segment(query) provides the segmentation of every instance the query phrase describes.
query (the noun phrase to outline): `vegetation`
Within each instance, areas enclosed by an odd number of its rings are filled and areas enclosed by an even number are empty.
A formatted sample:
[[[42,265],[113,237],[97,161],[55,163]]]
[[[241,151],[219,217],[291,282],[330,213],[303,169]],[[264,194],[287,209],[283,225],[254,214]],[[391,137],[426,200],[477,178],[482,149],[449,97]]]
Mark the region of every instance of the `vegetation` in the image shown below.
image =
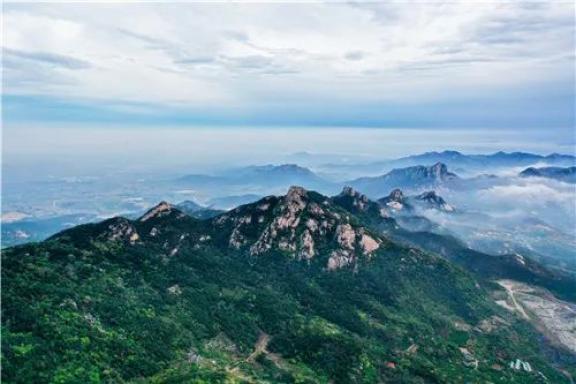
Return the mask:
[[[99,224],[80,226],[44,242],[7,249],[2,252],[2,378],[5,383],[375,383],[383,382],[432,383],[492,382],[497,383],[540,383],[543,375],[552,383],[570,382],[550,362],[539,348],[538,338],[528,324],[496,307],[488,298],[485,283],[442,258],[389,242],[357,266],[327,272],[322,254],[311,262],[297,261],[292,255],[275,250],[253,257],[244,249],[236,250],[228,245],[222,227],[215,226],[213,220],[202,221],[173,214],[145,222],[116,219]],[[106,230],[120,223],[134,226],[141,235],[160,228],[158,235],[143,237],[137,242],[106,238]],[[510,370],[507,363],[517,358],[531,362],[533,373]],[[496,317],[502,321],[490,331],[481,325]],[[186,239],[174,254],[172,245],[184,235]],[[471,366],[465,350],[479,366]],[[215,241],[199,241],[209,234]],[[252,209],[256,206],[244,206],[242,212]]]

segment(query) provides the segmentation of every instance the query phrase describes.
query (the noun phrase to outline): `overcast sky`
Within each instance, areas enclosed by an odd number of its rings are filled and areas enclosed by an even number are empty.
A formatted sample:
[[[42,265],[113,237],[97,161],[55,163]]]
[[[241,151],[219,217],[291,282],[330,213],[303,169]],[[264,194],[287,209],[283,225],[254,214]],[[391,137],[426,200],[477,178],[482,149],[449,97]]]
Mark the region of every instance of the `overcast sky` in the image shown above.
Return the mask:
[[[453,2],[399,2],[379,3],[158,3],[6,3],[4,7],[4,115],[7,126],[112,123],[118,125],[221,125],[389,127],[475,129],[556,130],[559,138],[573,141],[574,111],[574,6],[571,1],[523,2],[519,1]]]

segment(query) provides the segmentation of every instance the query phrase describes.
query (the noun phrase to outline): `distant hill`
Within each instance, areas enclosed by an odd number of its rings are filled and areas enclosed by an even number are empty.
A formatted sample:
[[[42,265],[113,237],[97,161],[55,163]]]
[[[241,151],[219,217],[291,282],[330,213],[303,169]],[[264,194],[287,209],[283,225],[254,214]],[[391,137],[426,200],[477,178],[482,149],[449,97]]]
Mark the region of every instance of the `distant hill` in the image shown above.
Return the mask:
[[[502,151],[491,154],[466,154],[456,151],[445,151],[441,152],[427,152],[419,155],[409,156],[392,161],[393,164],[429,164],[441,162],[451,167],[469,167],[473,168],[486,167],[519,166],[533,164],[539,162],[545,162],[551,164],[569,164],[571,165],[576,163],[576,157],[572,155],[566,155],[554,153],[549,155],[541,155],[523,152],[504,152]]]
[[[185,213],[195,218],[202,219],[208,219],[216,216],[224,212],[223,210],[209,208],[202,206],[195,202],[190,200],[187,200],[177,204],[176,207]]]
[[[353,180],[345,183],[370,196],[378,197],[390,190],[399,188],[411,191],[417,191],[423,189],[429,189],[457,179],[457,175],[449,171],[446,165],[442,163],[437,163],[431,166],[424,166],[420,165],[406,168],[395,169],[381,176],[373,177],[366,177]]]
[[[576,167],[568,167],[564,168],[560,167],[542,167],[538,168],[530,167],[519,173],[519,177],[541,177],[546,178],[553,179],[570,183],[576,183]]]
[[[412,213],[417,209],[432,209],[444,212],[453,212],[455,208],[450,205],[440,196],[434,191],[426,191],[420,194],[411,196],[405,196],[401,189],[394,189],[389,195],[377,200],[378,203],[382,205],[385,210],[389,212],[400,212],[400,211]]]
[[[291,185],[302,185],[310,189],[323,190],[328,190],[334,186],[307,168],[299,166],[295,164],[282,164],[280,165],[271,165],[251,166],[227,170],[214,175],[188,175],[180,178],[177,182],[192,186],[197,189],[207,188],[217,189],[235,187],[251,188],[252,190],[269,191],[280,188],[284,190]]]
[[[234,208],[238,206],[254,202],[262,198],[262,195],[252,194],[245,194],[241,195],[235,195],[219,197],[213,198],[208,201],[207,205],[216,209],[227,210]]]
[[[576,156],[570,155],[553,153],[548,155],[541,155],[523,152],[498,152],[491,154],[466,154],[452,150],[438,152],[434,151],[400,158],[373,162],[361,162],[339,163],[335,162],[324,164],[323,168],[331,172],[343,172],[368,175],[380,174],[394,169],[421,165],[429,166],[439,162],[444,164],[459,174],[485,172],[489,172],[493,169],[508,167],[519,167],[540,164],[547,164],[553,166],[576,166]]]

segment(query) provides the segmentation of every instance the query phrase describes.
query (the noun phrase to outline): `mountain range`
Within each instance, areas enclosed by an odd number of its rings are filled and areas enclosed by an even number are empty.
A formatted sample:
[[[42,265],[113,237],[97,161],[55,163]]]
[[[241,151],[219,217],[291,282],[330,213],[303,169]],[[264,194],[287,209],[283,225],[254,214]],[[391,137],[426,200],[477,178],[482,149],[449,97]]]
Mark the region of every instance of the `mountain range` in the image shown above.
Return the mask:
[[[183,176],[177,180],[180,185],[191,186],[197,189],[210,191],[225,188],[236,188],[240,192],[250,191],[263,192],[268,192],[284,189],[288,186],[293,184],[302,185],[312,189],[323,190],[333,188],[332,183],[325,180],[307,168],[299,166],[295,164],[282,164],[278,165],[273,165],[251,166],[231,169],[219,172],[213,175],[201,175],[195,174]]]
[[[420,165],[394,169],[386,173],[370,177],[362,177],[347,181],[328,180],[309,169],[292,164],[253,166],[217,172],[212,175],[188,175],[166,183],[159,183],[177,197],[178,188],[187,193],[193,191],[195,199],[199,197],[205,208],[194,215],[204,214],[210,216],[221,210],[229,210],[238,205],[254,202],[266,194],[277,194],[292,184],[302,185],[325,194],[332,194],[345,185],[350,185],[376,200],[397,187],[411,194],[442,188],[463,192],[484,190],[492,187],[510,185],[511,181],[510,177],[481,174],[474,177],[460,177],[453,172],[443,162],[428,166]],[[19,219],[3,225],[3,233],[4,245],[13,245],[33,240],[39,241],[71,224],[70,218],[75,215],[73,223],[77,224],[89,221],[88,217],[109,216],[105,208],[95,213],[81,213],[70,215],[56,215],[49,217]],[[546,159],[552,161],[569,161],[572,157],[568,155],[554,155],[543,156],[518,152],[509,154],[500,152],[492,155],[464,155],[455,151],[432,152],[416,156],[400,159],[395,163],[401,163],[408,159],[417,159],[423,161],[440,158],[449,162],[453,162],[460,158],[459,168],[471,159],[483,159],[489,163],[501,159],[508,159],[512,161],[527,161],[531,159]],[[539,176],[574,183],[575,168],[545,167],[536,168],[531,167],[520,173],[520,177]],[[132,215],[141,214],[143,202],[153,200],[154,192],[145,198],[139,197],[132,198],[138,205],[122,206],[120,210]],[[162,196],[168,193],[164,192],[155,196]],[[114,207],[118,204],[109,204]]]
[[[356,189],[361,191],[369,196],[377,197],[390,190],[399,188],[414,191],[433,188],[458,179],[457,175],[449,171],[446,165],[442,163],[437,163],[431,166],[422,166],[420,165],[411,167],[395,169],[383,175],[374,177],[365,177],[353,180],[346,183]]]
[[[416,208],[421,209],[432,209],[445,212],[453,212],[454,208],[449,204],[440,196],[434,191],[426,191],[420,194],[412,196],[405,196],[401,189],[395,189],[387,196],[377,200],[389,214],[392,212],[406,212],[413,213]]]
[[[575,373],[573,355],[563,333],[538,322],[538,329],[546,329],[545,343],[534,325],[541,317],[524,317],[520,296],[513,295],[519,284],[527,284],[543,300],[575,300],[574,280],[520,255],[491,256],[470,250],[456,240],[438,234],[406,232],[383,210],[384,206],[349,187],[332,197],[294,186],[283,196],[270,196],[210,218],[198,219],[163,201],[136,220],[119,217],[68,229],[41,243],[26,244],[2,251],[3,349],[3,381],[14,383],[45,382],[149,382],[368,383],[483,382],[508,383],[571,382],[567,375]],[[508,367],[515,360],[526,361],[532,369],[520,371]],[[423,201],[440,201],[425,194]]]
[[[518,175],[521,177],[541,177],[553,179],[570,183],[576,183],[576,167],[538,167],[540,168],[533,167],[529,167],[523,171]]]
[[[447,150],[440,152],[428,152],[418,155],[405,157],[394,161],[394,163],[407,163],[414,162],[421,164],[440,162],[454,166],[517,166],[539,162],[544,162],[553,164],[566,163],[573,164],[576,160],[576,156],[554,153],[547,155],[541,155],[523,152],[505,152],[501,151],[491,154],[466,154],[456,151]]]
[[[324,164],[324,169],[332,172],[336,171],[360,174],[380,174],[388,172],[395,168],[411,167],[421,165],[429,166],[440,162],[453,169],[460,174],[471,176],[480,172],[493,171],[501,168],[529,166],[537,164],[546,164],[552,166],[576,166],[576,157],[572,155],[554,153],[546,155],[522,152],[498,152],[491,154],[465,154],[461,152],[452,150],[438,152],[434,151],[395,159],[370,162],[343,164],[338,163]]]

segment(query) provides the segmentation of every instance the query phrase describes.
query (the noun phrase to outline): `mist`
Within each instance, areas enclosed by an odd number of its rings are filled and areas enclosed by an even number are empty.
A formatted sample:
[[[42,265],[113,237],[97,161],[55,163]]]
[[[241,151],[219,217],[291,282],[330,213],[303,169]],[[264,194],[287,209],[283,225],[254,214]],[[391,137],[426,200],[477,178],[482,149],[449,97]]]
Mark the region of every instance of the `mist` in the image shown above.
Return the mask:
[[[324,156],[324,162],[364,162],[399,157],[427,151],[451,149],[471,153],[487,153],[503,150],[523,150],[537,153],[570,152],[572,143],[567,138],[562,142],[547,137],[547,132],[492,131],[488,136],[485,131],[477,130],[370,128],[240,127],[160,127],[17,125],[7,125],[3,133],[4,147],[3,160],[5,167],[4,181],[9,182],[17,178],[31,180],[45,178],[50,175],[65,176],[105,175],[111,172],[123,171],[152,173],[205,172],[230,166],[307,161],[291,155],[303,152]]]

